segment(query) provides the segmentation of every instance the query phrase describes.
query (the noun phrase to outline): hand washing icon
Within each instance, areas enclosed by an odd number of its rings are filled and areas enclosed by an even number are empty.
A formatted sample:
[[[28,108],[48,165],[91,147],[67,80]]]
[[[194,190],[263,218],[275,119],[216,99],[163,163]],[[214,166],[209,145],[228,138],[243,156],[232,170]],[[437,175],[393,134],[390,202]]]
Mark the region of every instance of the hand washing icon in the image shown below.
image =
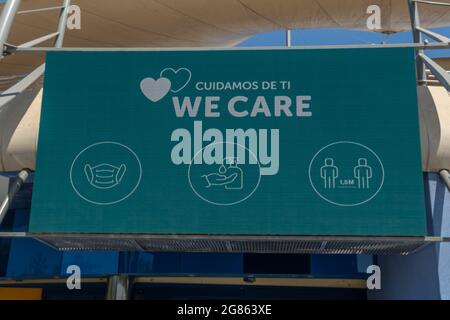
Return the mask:
[[[189,185],[194,193],[202,200],[212,205],[223,206],[230,206],[238,204],[245,201],[255,193],[259,186],[261,179],[261,168],[257,157],[253,152],[242,145],[237,143],[221,141],[213,144],[216,152],[213,158],[210,150],[211,145],[197,152],[192,159],[188,169],[188,179]],[[224,150],[219,159],[217,150]]]
[[[206,182],[205,188],[209,188],[212,186],[225,186],[225,189],[230,190],[234,189],[239,190],[243,189],[243,170],[237,166],[237,159],[232,159],[227,168],[223,163],[219,168],[218,173],[213,172],[206,175],[202,175]]]
[[[127,169],[123,163],[119,168],[110,164],[103,163],[95,166],[91,166],[90,164],[85,164],[84,171],[87,179],[92,186],[99,189],[110,189],[115,187],[121,182],[124,175]]]

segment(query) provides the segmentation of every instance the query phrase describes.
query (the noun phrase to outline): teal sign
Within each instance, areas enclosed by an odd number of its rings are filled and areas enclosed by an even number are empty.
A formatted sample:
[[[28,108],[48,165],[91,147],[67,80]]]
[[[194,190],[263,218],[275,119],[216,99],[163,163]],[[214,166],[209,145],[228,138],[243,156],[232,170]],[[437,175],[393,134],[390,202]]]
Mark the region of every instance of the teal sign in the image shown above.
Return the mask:
[[[231,234],[425,236],[425,215],[419,137],[414,58],[414,50],[409,48],[360,49],[163,51],[139,52],[70,52],[48,53],[47,60],[30,231],[37,232],[178,234]]]

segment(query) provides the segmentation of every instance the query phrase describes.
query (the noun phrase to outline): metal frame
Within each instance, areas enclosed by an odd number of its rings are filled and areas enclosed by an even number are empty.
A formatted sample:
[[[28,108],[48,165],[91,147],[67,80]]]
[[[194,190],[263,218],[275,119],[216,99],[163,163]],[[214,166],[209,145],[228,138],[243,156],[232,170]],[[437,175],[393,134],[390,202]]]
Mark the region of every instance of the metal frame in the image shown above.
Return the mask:
[[[54,46],[57,48],[62,48],[64,41],[68,13],[70,5],[70,0],[62,0],[62,5],[56,7],[42,8],[30,10],[18,11],[22,0],[7,0],[0,15],[0,59],[3,59],[12,54],[27,48],[31,48],[49,40],[55,38]],[[49,10],[60,10],[60,13],[57,31],[18,45],[12,45],[7,42],[16,15],[21,14],[28,14],[36,12],[47,11]],[[14,90],[16,96],[23,92],[26,89],[44,73],[44,65],[41,65],[24,79],[11,88],[0,95],[0,109],[12,99],[2,99],[10,95],[8,91]],[[36,77],[37,73],[40,76]]]
[[[28,233],[27,235],[62,251],[87,250],[141,251],[160,252],[225,252],[240,253],[244,252],[265,253],[301,253],[310,254],[314,253],[333,254],[397,254],[406,255],[414,253],[430,244],[450,240],[442,237],[412,237],[352,236],[327,236],[307,235],[303,236],[289,235],[187,235],[153,234],[93,234],[59,233],[46,234]]]
[[[439,174],[442,180],[446,186],[449,191],[450,191],[450,174],[449,170],[445,169],[444,169],[440,171]]]
[[[409,9],[411,22],[411,26],[414,43],[423,44],[422,33],[419,31],[420,25],[419,9],[417,3],[413,0],[408,0]],[[420,60],[416,58],[416,62],[417,76],[418,80],[421,81],[426,80],[426,73],[424,64]],[[423,49],[418,50],[418,54],[423,54]]]
[[[420,44],[416,43],[401,43],[397,44],[372,44],[350,45],[308,45],[287,47],[283,46],[278,47],[272,46],[246,47],[164,47],[139,48],[133,47],[128,48],[122,47],[118,48],[100,47],[72,47],[68,48],[40,47],[16,48],[13,52],[30,53],[57,52],[127,52],[176,51],[243,51],[266,50],[319,50],[354,49],[370,49],[393,48],[411,48],[427,50],[437,50],[450,49],[450,44],[442,43],[424,43]]]
[[[62,0],[64,1],[60,12],[59,22],[57,32],[58,34],[55,43],[55,47],[58,48],[62,48],[64,39],[67,22],[69,8],[71,3],[71,0]]]
[[[113,275],[108,278],[106,296],[106,300],[127,300],[129,299],[131,287],[132,285],[130,277],[126,275]]]
[[[20,172],[10,185],[8,193],[4,199],[3,200],[0,206],[0,226],[3,221],[3,220],[7,213],[11,203],[16,195],[23,185],[28,178],[30,174],[31,170],[25,169]]]
[[[416,252],[430,244],[450,241],[450,238],[425,236],[392,237],[384,236],[354,236],[280,235],[221,235],[189,234],[184,235],[160,234],[106,234],[64,233],[1,232],[0,238],[32,238],[57,250],[64,251],[76,251],[95,250],[169,252],[224,252],[241,253],[245,252],[266,253],[299,253],[310,254],[314,253],[331,254],[395,254],[408,255]]]
[[[19,11],[21,0],[7,0],[0,17],[0,59],[15,52],[45,52],[57,50],[62,50],[67,20],[68,12],[71,2],[70,0],[62,0],[62,5],[60,6]],[[419,4],[427,5],[450,6],[450,3],[443,3],[435,1],[413,0],[404,0],[408,1],[413,37],[417,52],[417,75],[419,83],[426,83],[426,65],[430,70],[447,89],[450,90],[450,78],[432,63],[430,59],[425,56],[424,51],[428,49],[441,49],[450,48],[450,39],[446,37],[421,27],[419,11]],[[17,14],[28,14],[50,10],[60,10],[60,16],[57,31],[22,44],[15,46],[7,43],[7,41],[14,19]],[[34,47],[55,37],[54,48],[46,47]],[[286,45],[290,48],[290,30],[286,30]],[[437,43],[428,44],[423,38],[424,35],[437,41]],[[364,46],[323,46],[319,48],[360,47]],[[380,47],[406,47],[411,45],[383,45]],[[298,49],[313,49],[318,47],[295,47]],[[86,49],[79,48],[70,50],[81,50],[85,51]],[[91,49],[106,51],[105,49]],[[0,102],[0,109],[2,105]]]
[[[413,0],[418,3],[419,3],[435,5],[442,6],[450,6],[450,4],[448,3],[444,3],[433,1],[416,0]]]
[[[68,12],[71,0],[63,0],[61,6],[18,11],[21,0],[7,0],[0,18],[0,46],[1,52],[0,59],[15,52],[39,52],[60,51],[62,50],[67,20]],[[426,83],[426,65],[429,66],[430,70],[449,91],[450,89],[450,79],[437,68],[427,60],[424,51],[428,49],[446,49],[450,48],[450,39],[421,27],[420,23],[419,4],[445,6],[449,6],[450,4],[433,1],[411,0],[405,0],[408,1],[414,45],[407,44],[393,45],[382,45],[378,47],[408,47],[414,46],[417,50],[417,74],[419,83]],[[60,10],[60,16],[57,31],[20,45],[15,46],[7,43],[7,41],[14,19],[17,14],[28,14],[38,12],[47,11],[50,10]],[[332,48],[333,49],[340,48],[377,47],[377,46],[312,46],[308,47],[295,47],[298,49]],[[35,47],[35,46],[56,37],[54,48],[46,47]],[[109,51],[104,48],[93,49],[79,48],[74,48],[70,51]],[[423,34],[437,41],[437,43],[429,44],[423,41]],[[286,46],[289,48],[291,44],[290,38],[290,30],[286,30]],[[132,50],[149,50],[147,49],[129,49]]]
[[[37,68],[29,74],[19,82],[10,88],[0,94],[0,112],[3,107],[13,100],[31,86],[43,76],[45,68],[45,64],[43,64]]]
[[[426,75],[427,68],[438,79],[439,83],[445,87],[450,92],[450,78],[446,70],[445,70],[425,54],[424,50],[429,48],[432,44],[428,44],[426,40],[424,42],[423,35],[438,42],[434,44],[450,45],[450,38],[421,27],[419,9],[419,4],[427,5],[446,6],[450,6],[450,3],[445,3],[433,1],[413,0],[407,0],[409,8],[411,23],[413,37],[414,43],[425,47],[421,49],[417,49],[416,63],[417,67],[417,78],[420,84],[426,84],[428,83]]]
[[[288,29],[287,28],[285,36],[286,38],[286,47],[288,48],[292,47],[292,40],[291,31],[292,30]]]
[[[54,46],[57,48],[61,48],[63,44],[68,15],[68,11],[70,6],[71,0],[62,0],[63,4],[60,6],[36,9],[30,10],[18,11],[22,0],[7,0],[0,17],[0,41],[1,59],[21,49],[32,47],[53,38],[56,38]],[[26,14],[45,11],[49,11],[50,10],[60,10],[59,20],[57,30],[56,32],[43,36],[20,45],[16,46],[7,43],[8,38],[16,15],[21,14]]]
[[[19,8],[21,0],[8,0],[5,4],[2,11],[0,18],[0,47],[1,53],[0,55],[3,59],[7,50],[6,42],[9,36],[11,28],[13,24],[14,19]]]

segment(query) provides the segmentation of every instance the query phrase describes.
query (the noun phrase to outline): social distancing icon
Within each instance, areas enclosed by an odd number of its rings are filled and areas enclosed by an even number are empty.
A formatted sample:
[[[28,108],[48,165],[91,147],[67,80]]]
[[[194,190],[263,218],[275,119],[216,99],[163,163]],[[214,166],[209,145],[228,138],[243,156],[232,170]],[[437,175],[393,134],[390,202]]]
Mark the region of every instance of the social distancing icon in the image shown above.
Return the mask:
[[[327,189],[334,189],[336,186],[336,180],[339,174],[339,170],[338,169],[334,164],[334,159],[330,158],[326,158],[324,162],[325,162],[324,166],[321,167],[321,177],[324,181],[324,188]]]
[[[354,176],[355,178],[358,182],[358,188],[361,189],[369,189],[370,187],[370,180],[372,177],[372,168],[367,164],[368,162],[366,158],[361,158],[359,159],[358,160],[358,164],[354,169]]]
[[[332,143],[319,150],[313,157],[310,163],[309,170],[309,177],[312,188],[322,199],[335,205],[342,206],[354,206],[366,203],[375,197],[382,187],[384,182],[384,168],[380,158],[371,148],[359,143],[346,141]]]

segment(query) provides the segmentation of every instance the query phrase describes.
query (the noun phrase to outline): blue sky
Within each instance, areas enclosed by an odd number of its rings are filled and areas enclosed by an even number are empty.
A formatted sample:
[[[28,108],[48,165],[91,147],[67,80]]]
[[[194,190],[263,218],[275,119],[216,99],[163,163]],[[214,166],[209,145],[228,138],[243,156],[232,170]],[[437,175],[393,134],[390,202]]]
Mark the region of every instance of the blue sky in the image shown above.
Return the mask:
[[[412,37],[411,32],[403,32],[387,36],[383,34],[372,32],[357,31],[341,29],[306,29],[304,30],[293,30],[291,38],[293,46],[300,45],[332,45],[355,44],[369,44],[394,43],[408,43],[412,42]],[[239,44],[240,47],[245,46],[285,46],[285,31],[278,31],[257,35]],[[450,56],[450,50],[428,50],[428,55],[433,57],[444,56]],[[432,29],[437,32],[450,38],[450,27]]]

